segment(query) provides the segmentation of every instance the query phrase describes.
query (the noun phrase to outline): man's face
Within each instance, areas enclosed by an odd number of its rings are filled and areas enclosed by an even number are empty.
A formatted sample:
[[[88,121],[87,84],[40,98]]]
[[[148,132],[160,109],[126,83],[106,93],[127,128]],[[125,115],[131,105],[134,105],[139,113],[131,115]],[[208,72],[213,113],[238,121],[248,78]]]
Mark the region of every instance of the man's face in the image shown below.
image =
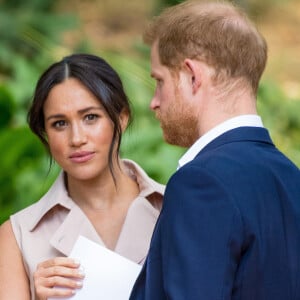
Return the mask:
[[[160,122],[164,137],[167,143],[184,147],[188,147],[192,145],[198,137],[197,134],[197,120],[194,108],[192,107],[192,103],[187,99],[189,86],[186,81],[186,78],[182,72],[180,72],[176,75],[170,71],[167,67],[161,64],[158,52],[157,43],[154,43],[151,50],[151,75],[156,81],[156,87],[154,96],[149,107],[155,112],[156,117]]]

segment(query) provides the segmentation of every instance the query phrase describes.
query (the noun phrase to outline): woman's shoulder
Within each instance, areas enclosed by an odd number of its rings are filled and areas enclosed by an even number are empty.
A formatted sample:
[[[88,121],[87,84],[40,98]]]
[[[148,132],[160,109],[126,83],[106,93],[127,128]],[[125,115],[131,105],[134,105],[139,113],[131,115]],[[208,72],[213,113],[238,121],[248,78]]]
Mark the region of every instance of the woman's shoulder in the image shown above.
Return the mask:
[[[10,220],[6,220],[0,227],[0,244],[1,252],[5,250],[6,248],[9,253],[9,249],[13,249],[16,248],[16,241],[13,230],[11,221]]]
[[[10,220],[12,223],[12,220],[19,220],[19,221],[23,220],[24,223],[31,222],[29,221],[34,219],[37,214],[39,210],[39,206],[42,204],[39,202],[44,202],[43,199],[41,199],[36,202],[26,207],[25,207],[18,211],[14,213],[10,216]]]
[[[15,238],[18,242],[19,243],[23,232],[25,231],[28,232],[33,228],[36,221],[40,214],[39,211],[40,211],[39,207],[43,201],[41,198],[40,200],[18,211],[10,216],[9,220],[2,225],[6,227],[10,225],[11,231]]]
[[[6,220],[0,227],[0,245],[2,245],[2,241],[4,240],[6,241],[8,239],[13,238],[13,234],[11,222],[10,220]]]

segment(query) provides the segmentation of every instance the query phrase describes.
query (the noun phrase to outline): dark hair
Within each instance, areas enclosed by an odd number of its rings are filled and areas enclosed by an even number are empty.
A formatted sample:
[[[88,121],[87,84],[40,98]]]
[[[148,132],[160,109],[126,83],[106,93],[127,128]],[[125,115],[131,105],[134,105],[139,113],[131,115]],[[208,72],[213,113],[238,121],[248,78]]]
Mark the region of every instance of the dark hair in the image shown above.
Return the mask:
[[[44,114],[43,108],[49,93],[53,87],[69,78],[75,78],[80,81],[83,85],[89,89],[102,105],[110,118],[113,124],[114,129],[112,141],[109,152],[109,167],[113,176],[113,163],[112,156],[115,145],[117,142],[117,155],[119,154],[122,132],[119,116],[121,112],[126,111],[128,114],[130,124],[132,118],[129,100],[124,90],[122,82],[119,76],[113,68],[103,59],[97,56],[89,54],[74,54],[64,58],[60,61],[53,64],[42,74],[37,83],[32,103],[28,113],[28,123],[33,133],[35,133],[45,146],[50,154],[49,145],[46,136]]]

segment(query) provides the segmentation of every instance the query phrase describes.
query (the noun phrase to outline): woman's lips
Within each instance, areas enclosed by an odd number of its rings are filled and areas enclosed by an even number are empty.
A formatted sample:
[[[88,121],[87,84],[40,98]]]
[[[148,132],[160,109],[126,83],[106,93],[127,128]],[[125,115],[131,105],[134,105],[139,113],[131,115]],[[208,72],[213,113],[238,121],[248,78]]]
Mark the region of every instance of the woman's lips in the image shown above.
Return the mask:
[[[94,157],[94,152],[90,152],[82,151],[83,152],[78,152],[74,153],[69,157],[72,162],[77,163],[82,163],[86,162],[90,160]]]

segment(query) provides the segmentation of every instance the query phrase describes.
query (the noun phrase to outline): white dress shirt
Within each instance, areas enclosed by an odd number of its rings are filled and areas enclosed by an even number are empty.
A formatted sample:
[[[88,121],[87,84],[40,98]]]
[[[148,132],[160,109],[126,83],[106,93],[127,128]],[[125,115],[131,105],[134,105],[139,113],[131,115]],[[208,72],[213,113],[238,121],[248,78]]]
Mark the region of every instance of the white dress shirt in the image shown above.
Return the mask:
[[[240,127],[264,127],[260,116],[256,115],[242,115],[229,119],[213,128],[206,133],[197,140],[187,151],[180,159],[178,163],[178,169],[195,158],[198,153],[209,143],[215,139],[219,136],[228,131]]]

